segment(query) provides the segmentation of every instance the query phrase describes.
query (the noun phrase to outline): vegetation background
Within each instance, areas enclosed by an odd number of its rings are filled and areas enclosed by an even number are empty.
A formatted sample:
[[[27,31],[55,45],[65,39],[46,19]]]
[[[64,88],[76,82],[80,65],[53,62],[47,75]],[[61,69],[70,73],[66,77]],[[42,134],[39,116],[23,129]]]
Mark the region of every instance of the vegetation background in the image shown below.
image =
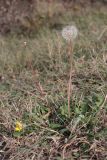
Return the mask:
[[[0,160],[82,160],[107,160],[107,0],[101,0],[35,0],[0,0]],[[79,33],[78,37],[75,43],[74,54],[74,69],[72,77],[73,89],[73,93],[71,97],[71,117],[68,117],[67,90],[67,85],[69,77],[69,64],[67,54],[67,46],[61,35],[62,28],[72,24],[77,26]]]

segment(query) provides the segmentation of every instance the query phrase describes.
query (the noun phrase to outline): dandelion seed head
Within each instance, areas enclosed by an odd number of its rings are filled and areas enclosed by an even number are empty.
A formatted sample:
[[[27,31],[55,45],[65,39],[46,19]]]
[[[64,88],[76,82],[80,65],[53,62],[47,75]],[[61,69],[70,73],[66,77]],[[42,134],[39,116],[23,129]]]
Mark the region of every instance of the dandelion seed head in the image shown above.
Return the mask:
[[[67,26],[63,28],[62,33],[62,37],[68,41],[72,41],[77,37],[78,33],[78,28],[77,30],[76,26],[72,26],[74,25],[70,26]]]

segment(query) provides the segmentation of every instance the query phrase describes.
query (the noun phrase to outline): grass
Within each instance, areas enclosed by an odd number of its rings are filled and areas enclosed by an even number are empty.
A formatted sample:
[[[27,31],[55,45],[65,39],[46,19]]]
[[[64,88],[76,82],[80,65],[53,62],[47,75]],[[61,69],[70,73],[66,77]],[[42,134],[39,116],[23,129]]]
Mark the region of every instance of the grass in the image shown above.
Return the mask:
[[[35,160],[45,160],[49,159],[56,160],[60,160],[64,159],[69,160],[87,160],[91,159],[106,160],[107,158],[107,105],[106,101],[107,87],[107,67],[106,60],[107,44],[106,39],[107,35],[106,31],[102,34],[107,25],[107,17],[106,8],[97,9],[93,8],[87,8],[84,13],[81,9],[76,11],[68,11],[63,13],[60,18],[61,25],[59,29],[51,28],[49,26],[40,28],[40,30],[31,37],[26,36],[10,35],[6,37],[0,37],[0,153],[1,159],[20,160],[30,159]],[[67,84],[69,77],[68,73],[69,67],[68,58],[66,52],[66,43],[61,36],[61,28],[72,21],[74,21],[80,32],[79,36],[74,49],[75,70],[72,77],[73,85],[73,93],[71,99],[71,118],[68,117],[67,90]],[[15,125],[16,121],[20,121],[25,126],[21,132],[15,132]]]

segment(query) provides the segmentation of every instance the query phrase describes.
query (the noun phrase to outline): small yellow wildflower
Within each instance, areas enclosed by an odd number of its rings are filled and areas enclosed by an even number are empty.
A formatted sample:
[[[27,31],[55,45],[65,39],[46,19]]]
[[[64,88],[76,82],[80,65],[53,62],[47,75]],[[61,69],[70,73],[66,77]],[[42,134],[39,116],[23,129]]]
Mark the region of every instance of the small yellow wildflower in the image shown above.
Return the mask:
[[[15,131],[18,132],[22,131],[23,128],[23,124],[19,121],[16,122]]]

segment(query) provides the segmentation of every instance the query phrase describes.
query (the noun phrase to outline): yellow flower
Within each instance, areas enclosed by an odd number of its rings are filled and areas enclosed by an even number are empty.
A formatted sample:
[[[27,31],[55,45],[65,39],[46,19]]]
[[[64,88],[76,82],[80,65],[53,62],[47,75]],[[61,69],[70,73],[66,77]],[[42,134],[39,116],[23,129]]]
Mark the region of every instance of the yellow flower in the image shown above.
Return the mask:
[[[18,132],[22,131],[23,128],[23,124],[19,121],[16,122],[15,131]]]

